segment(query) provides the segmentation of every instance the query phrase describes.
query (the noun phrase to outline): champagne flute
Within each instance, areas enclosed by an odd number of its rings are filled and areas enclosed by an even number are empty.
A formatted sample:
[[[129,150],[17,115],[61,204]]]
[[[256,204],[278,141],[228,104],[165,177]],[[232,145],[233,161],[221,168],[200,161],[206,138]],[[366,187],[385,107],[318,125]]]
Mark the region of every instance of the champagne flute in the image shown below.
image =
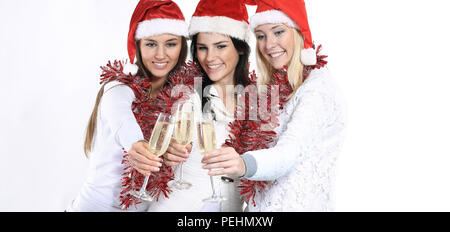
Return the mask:
[[[181,103],[177,105],[177,109],[175,121],[174,136],[177,143],[185,146],[191,143],[193,135],[194,119],[194,105],[190,102],[184,102],[186,103]],[[175,181],[169,183],[169,186],[182,190],[183,189],[188,189],[193,185],[183,179],[183,162],[179,163],[180,170],[179,179]]]
[[[149,143],[150,152],[154,154],[159,157],[165,153],[169,145],[172,136],[173,130],[173,124],[169,115],[162,113],[160,113],[153,129]],[[148,183],[149,177],[150,176],[146,176],[143,184],[140,191],[132,191],[129,193],[137,198],[150,202],[154,200],[150,193],[146,191],[146,187]]]
[[[211,119],[203,119],[203,120],[197,123],[198,143],[200,153],[204,155],[206,153],[216,150],[216,139],[214,125],[214,121]],[[212,194],[209,198],[203,199],[204,202],[220,202],[224,200],[221,196],[216,193],[216,190],[214,185],[213,176],[210,176],[210,180],[212,189]]]

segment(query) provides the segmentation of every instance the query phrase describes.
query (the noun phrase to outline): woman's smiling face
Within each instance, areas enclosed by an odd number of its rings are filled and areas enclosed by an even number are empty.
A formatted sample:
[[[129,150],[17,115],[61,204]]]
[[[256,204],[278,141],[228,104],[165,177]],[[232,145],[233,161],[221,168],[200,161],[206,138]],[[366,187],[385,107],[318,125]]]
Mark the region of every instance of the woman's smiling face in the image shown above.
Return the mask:
[[[196,51],[198,60],[203,69],[206,73],[211,81],[218,83],[234,85],[234,73],[239,60],[239,53],[235,47],[230,37],[219,33],[208,33],[202,32],[198,34],[197,41],[197,49]]]
[[[162,34],[160,35],[151,36],[141,39],[140,44],[140,49],[143,63],[145,67],[149,70],[152,75],[152,78],[160,79],[161,78],[166,78],[171,70],[175,67],[178,62],[182,46],[182,37],[170,34]]]
[[[257,46],[259,51],[264,58],[270,63],[272,67],[276,69],[280,69],[289,64],[292,58],[294,51],[294,40],[293,29],[283,24],[264,24],[255,28],[255,34],[257,41]]]

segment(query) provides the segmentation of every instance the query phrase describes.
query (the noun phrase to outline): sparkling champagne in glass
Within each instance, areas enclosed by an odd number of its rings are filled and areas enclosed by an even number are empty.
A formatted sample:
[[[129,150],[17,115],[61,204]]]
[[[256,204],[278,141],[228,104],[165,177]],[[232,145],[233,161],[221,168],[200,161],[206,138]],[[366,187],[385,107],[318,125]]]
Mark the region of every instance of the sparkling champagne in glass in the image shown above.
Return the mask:
[[[203,154],[216,150],[216,139],[214,125],[214,120],[205,119],[200,122],[197,123],[198,142],[198,146],[201,154],[202,153]],[[216,190],[214,184],[213,178],[214,177],[210,176],[210,180],[212,189],[212,195],[209,197],[203,200],[203,201],[210,202],[220,202],[224,200],[221,196],[216,193]]]
[[[194,108],[193,104],[189,102],[181,103],[177,106],[176,118],[175,119],[174,138],[179,145],[185,146],[191,143],[193,135],[194,119]],[[179,166],[180,168],[180,175],[178,180],[170,182],[169,186],[179,189],[188,189],[193,185],[183,179],[183,161]]]
[[[159,157],[165,153],[170,143],[173,131],[173,124],[169,115],[161,113],[158,117],[157,121],[152,131],[151,137],[149,143],[150,152]],[[147,183],[148,185],[149,176],[146,176],[143,185],[139,191],[131,191],[130,193],[134,196],[145,201],[153,201],[153,198],[150,193],[149,194],[146,190]]]

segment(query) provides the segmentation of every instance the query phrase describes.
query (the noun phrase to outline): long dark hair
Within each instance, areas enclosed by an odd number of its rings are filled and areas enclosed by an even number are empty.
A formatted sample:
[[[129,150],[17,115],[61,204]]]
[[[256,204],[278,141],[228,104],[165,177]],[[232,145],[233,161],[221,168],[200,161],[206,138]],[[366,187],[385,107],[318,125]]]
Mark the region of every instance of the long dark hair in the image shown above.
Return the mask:
[[[234,81],[235,85],[241,85],[245,86],[250,83],[249,76],[249,61],[248,61],[251,51],[250,47],[247,42],[236,38],[230,37],[234,46],[239,54],[239,59],[237,64],[235,68],[234,77]],[[197,53],[197,46],[198,34],[196,34],[192,37],[191,48],[191,52],[193,61],[199,64]],[[203,74],[202,83],[202,92],[198,94],[201,95],[206,87],[213,84],[213,83],[209,78],[206,73],[200,65],[200,68]],[[202,107],[204,107],[207,101],[207,99],[203,97],[202,100]]]
[[[103,96],[105,83],[100,89],[97,95],[94,107],[89,119],[88,124],[86,131],[84,145],[84,152],[87,158],[92,148],[92,144],[94,137],[96,129],[98,109],[102,96]],[[151,78],[151,73],[145,66],[142,61],[142,58],[140,48],[140,39],[136,43],[136,64],[139,68],[136,75],[145,78]],[[177,64],[175,66],[169,73],[169,75],[182,66],[185,62],[187,55],[188,51],[188,47],[186,38],[182,36],[182,46],[178,60]]]

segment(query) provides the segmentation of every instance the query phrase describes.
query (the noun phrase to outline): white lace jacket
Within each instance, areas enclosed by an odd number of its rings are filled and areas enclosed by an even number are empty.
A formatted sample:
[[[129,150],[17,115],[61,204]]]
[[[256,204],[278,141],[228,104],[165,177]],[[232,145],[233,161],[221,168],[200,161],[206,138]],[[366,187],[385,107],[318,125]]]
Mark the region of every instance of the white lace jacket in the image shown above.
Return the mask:
[[[337,156],[341,148],[344,137],[345,119],[345,105],[334,80],[325,67],[321,69],[312,71],[308,78],[289,101],[280,116],[280,125],[276,130],[279,137],[276,146],[269,149],[249,152],[245,155],[252,155],[256,161],[257,170],[255,174],[247,179],[254,180],[268,180],[273,181],[262,191],[255,196],[256,207],[250,201],[248,211],[333,211],[332,187]]]

